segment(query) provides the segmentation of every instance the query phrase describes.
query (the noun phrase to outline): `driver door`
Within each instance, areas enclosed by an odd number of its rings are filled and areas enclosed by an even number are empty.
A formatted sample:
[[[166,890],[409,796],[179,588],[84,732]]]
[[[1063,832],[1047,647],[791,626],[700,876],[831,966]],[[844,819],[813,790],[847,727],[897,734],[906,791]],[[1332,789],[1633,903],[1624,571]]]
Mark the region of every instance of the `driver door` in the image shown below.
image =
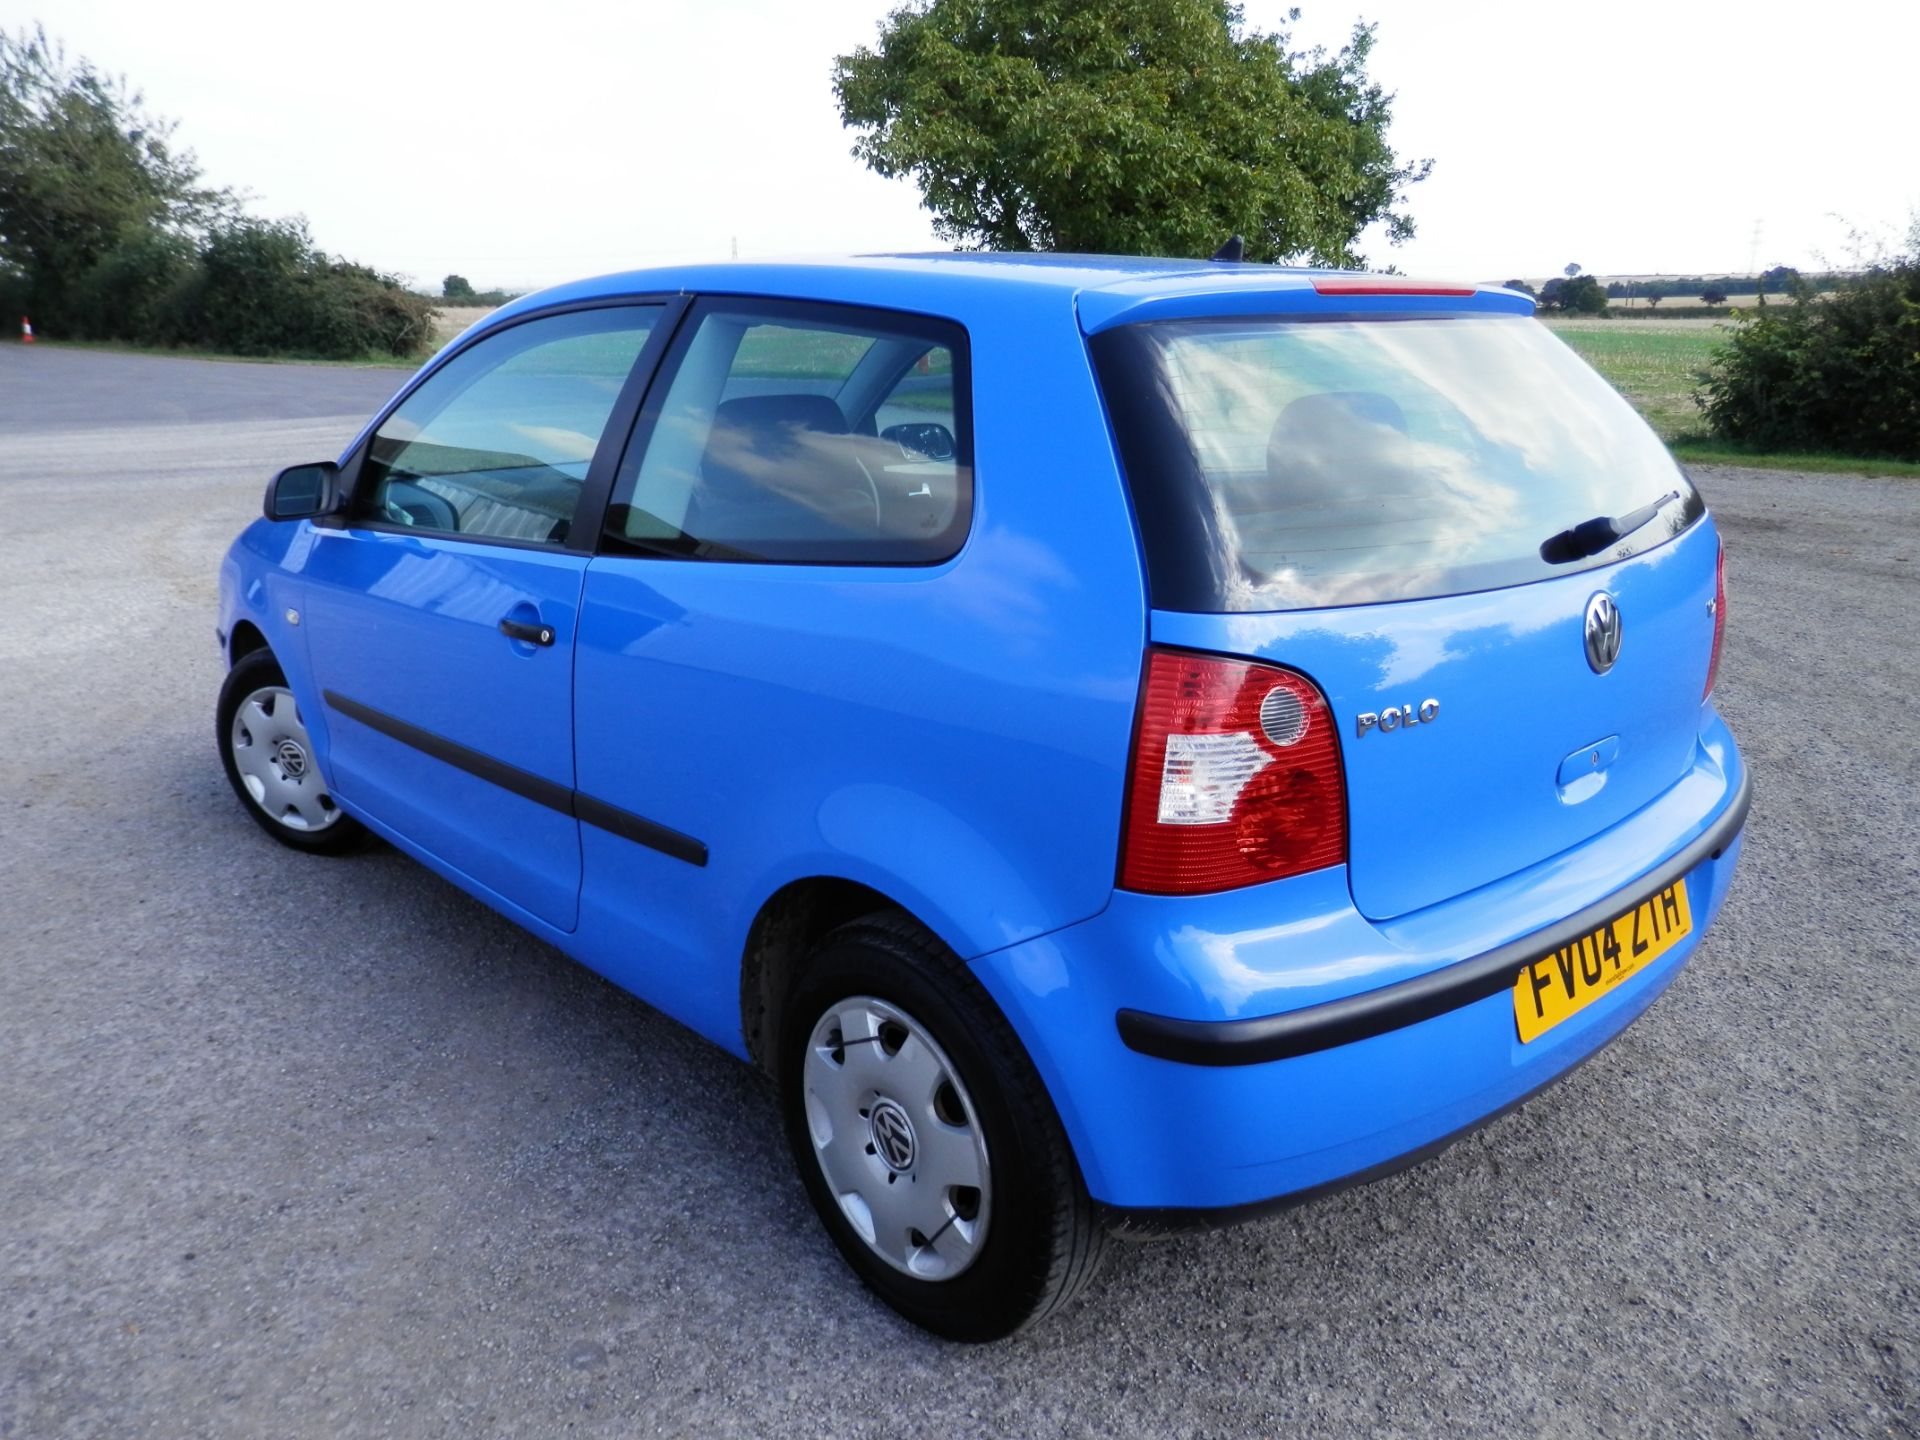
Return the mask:
[[[536,920],[562,931],[576,926],[581,870],[578,824],[572,813],[574,645],[587,552],[607,480],[637,399],[665,307],[637,304],[550,314],[507,327],[457,353],[425,378],[385,417],[363,446],[345,526],[314,529],[301,576],[311,669],[324,700],[328,775],[334,791],[369,820]]]

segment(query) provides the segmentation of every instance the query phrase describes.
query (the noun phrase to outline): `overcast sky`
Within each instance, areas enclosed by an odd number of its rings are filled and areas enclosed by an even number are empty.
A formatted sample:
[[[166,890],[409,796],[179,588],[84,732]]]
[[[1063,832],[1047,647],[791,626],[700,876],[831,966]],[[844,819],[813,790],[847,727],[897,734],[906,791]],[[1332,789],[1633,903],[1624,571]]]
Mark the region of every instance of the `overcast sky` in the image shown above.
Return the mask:
[[[911,182],[879,180],[852,158],[829,88],[832,56],[873,39],[888,0],[571,0],[443,5],[337,0],[295,5],[246,0],[42,0],[41,20],[70,50],[134,80],[217,182],[245,189],[261,215],[306,214],[322,248],[434,285],[449,271],[509,289],[679,259],[935,246]],[[1412,272],[1469,279],[1546,276],[1573,260],[1596,274],[1738,272],[1750,265],[1847,263],[1850,228],[1893,239],[1920,205],[1920,133],[1913,68],[1920,53],[1920,7],[1911,0],[1830,0],[1825,5],[1634,3],[1582,6],[1430,0],[1305,1],[1296,41],[1337,45],[1360,17],[1379,25],[1372,72],[1398,95],[1392,141],[1403,155],[1434,158],[1434,175],[1410,196],[1419,236],[1397,250],[1375,240],[1368,257]],[[1248,22],[1269,30],[1284,21],[1285,5],[1248,0]]]

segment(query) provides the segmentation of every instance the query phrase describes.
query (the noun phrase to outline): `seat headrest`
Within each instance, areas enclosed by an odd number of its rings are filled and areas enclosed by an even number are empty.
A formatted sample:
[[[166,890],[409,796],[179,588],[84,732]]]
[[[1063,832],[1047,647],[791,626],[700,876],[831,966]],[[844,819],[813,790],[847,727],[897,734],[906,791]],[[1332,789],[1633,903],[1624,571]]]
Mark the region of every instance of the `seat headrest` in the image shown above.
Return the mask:
[[[716,406],[714,425],[715,430],[725,428],[754,436],[772,438],[808,431],[836,435],[849,433],[849,425],[836,402],[827,395],[801,393],[734,397]]]
[[[1269,475],[1275,478],[1295,477],[1332,463],[1356,465],[1399,456],[1409,429],[1403,408],[1389,396],[1376,392],[1352,391],[1308,394],[1295,399],[1281,411],[1270,433],[1267,454]]]

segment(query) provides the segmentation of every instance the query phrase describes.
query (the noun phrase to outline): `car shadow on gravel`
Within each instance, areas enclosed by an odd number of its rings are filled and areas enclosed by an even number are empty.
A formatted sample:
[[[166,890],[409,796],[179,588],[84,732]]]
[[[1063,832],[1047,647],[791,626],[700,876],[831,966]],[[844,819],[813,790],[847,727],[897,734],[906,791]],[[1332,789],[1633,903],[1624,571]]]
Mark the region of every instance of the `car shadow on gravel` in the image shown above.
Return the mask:
[[[820,1232],[791,1169],[771,1086],[759,1073],[521,929],[381,840],[338,860],[309,857],[276,847],[238,810],[223,787],[212,793],[204,831],[264,896],[289,898],[333,916],[328,946],[289,957],[288,982],[325,986],[316,1028],[364,1036],[411,1024],[432,1037],[431,1054],[409,1066],[408,1088],[490,1116],[473,1161],[539,1209],[541,1243],[556,1251],[644,1256],[662,1273],[630,1273],[628,1281],[690,1287],[728,1256],[754,1251],[768,1321],[787,1304],[804,1324],[817,1323],[823,1301],[844,1312],[837,1323],[931,1350],[948,1349],[865,1301]],[[1473,1231],[1494,1223],[1495,1196],[1460,1182],[1500,1174],[1481,1135],[1413,1173],[1229,1232],[1113,1246],[1101,1279],[1076,1313],[1015,1344],[1066,1345],[1081,1325],[1103,1334],[1116,1302],[1139,1323],[1173,1323],[1192,1298],[1193,1272],[1231,1253],[1263,1315],[1315,1312],[1316,1302],[1362,1254],[1355,1232],[1390,1246],[1418,1225],[1395,1217],[1442,1209]],[[279,898],[258,900],[237,930],[262,941],[296,918]],[[353,1066],[332,1079],[355,1084],[366,1072]],[[252,948],[241,932],[236,957]]]

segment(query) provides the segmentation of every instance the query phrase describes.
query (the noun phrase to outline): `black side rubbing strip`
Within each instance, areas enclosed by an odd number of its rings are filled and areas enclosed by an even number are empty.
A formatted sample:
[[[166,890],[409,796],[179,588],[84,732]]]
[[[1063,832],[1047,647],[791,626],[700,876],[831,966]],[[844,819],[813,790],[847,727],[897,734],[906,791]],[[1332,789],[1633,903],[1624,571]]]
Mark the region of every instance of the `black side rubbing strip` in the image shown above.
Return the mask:
[[[570,788],[514,767],[330,690],[324,690],[322,696],[329,707],[354,720],[434,758],[541,805],[563,813],[572,814]]]
[[[1525,964],[1575,941],[1614,916],[1662,890],[1709,858],[1717,858],[1733,841],[1744,824],[1751,802],[1751,776],[1744,771],[1737,791],[1707,831],[1635,883],[1553,925],[1488,952],[1424,975],[1349,997],[1281,1014],[1233,1021],[1194,1021],[1123,1008],[1116,1016],[1123,1043],[1140,1053],[1188,1064],[1222,1066],[1262,1063],[1315,1053],[1418,1023],[1510,989]]]
[[[706,866],[709,851],[704,843],[692,837],[503,762],[327,689],[322,695],[328,707],[395,740],[529,800],[695,866]]]
[[[660,824],[578,792],[574,792],[574,813],[582,822],[694,865],[704,867],[708,860],[708,849],[704,842]]]

